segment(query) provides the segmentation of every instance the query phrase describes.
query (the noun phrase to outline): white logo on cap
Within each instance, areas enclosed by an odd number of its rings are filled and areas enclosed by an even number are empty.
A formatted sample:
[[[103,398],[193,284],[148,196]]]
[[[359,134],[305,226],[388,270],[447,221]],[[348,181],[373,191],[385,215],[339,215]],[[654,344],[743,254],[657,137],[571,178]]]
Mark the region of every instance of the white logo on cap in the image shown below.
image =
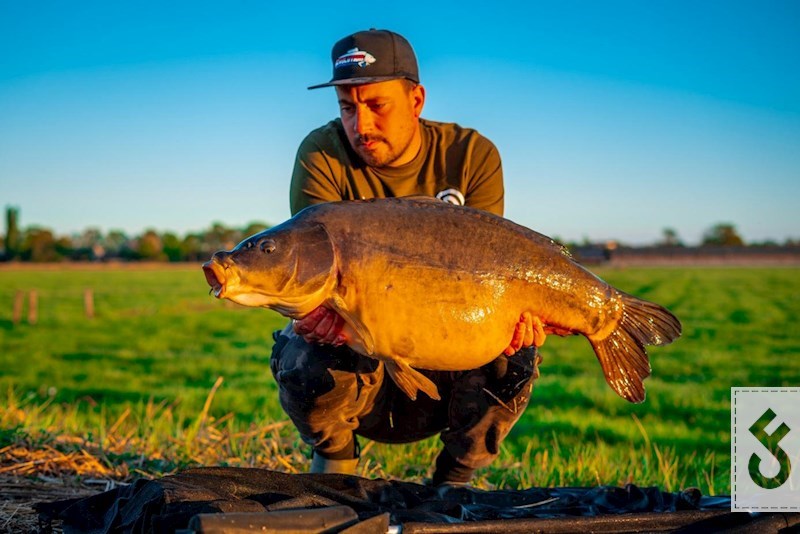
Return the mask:
[[[463,195],[459,190],[452,188],[441,191],[436,194],[436,198],[445,202],[447,202],[455,205],[462,206],[465,204],[465,199]]]
[[[345,67],[354,64],[358,65],[360,67],[365,67],[376,62],[376,58],[366,51],[362,51],[357,48],[354,48],[349,50],[335,61],[334,68]]]

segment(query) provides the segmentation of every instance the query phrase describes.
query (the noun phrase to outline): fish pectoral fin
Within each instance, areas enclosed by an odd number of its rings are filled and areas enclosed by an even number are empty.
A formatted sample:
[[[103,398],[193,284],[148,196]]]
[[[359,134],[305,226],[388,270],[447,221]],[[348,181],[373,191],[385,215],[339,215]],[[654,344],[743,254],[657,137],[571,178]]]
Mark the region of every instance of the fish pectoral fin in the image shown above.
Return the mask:
[[[437,386],[427,377],[404,362],[393,360],[391,361],[384,361],[385,368],[392,379],[397,385],[412,401],[417,399],[417,395],[420,390],[427,394],[432,400],[441,400]]]
[[[338,313],[353,330],[363,346],[367,356],[373,356],[375,344],[371,334],[364,324],[348,309],[347,305],[339,295],[335,295],[328,301],[331,308]]]

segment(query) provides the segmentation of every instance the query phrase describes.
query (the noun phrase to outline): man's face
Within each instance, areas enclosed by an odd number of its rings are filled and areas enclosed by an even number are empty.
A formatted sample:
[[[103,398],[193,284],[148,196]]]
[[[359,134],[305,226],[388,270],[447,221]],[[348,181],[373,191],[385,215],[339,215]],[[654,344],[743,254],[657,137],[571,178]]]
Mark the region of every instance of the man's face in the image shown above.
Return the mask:
[[[419,85],[414,86],[403,80],[392,80],[384,82],[359,85],[337,86],[336,91],[339,102],[341,119],[348,139],[352,147],[367,164],[374,167],[396,167],[410,162],[416,155],[420,147],[419,118],[424,102],[424,88]]]

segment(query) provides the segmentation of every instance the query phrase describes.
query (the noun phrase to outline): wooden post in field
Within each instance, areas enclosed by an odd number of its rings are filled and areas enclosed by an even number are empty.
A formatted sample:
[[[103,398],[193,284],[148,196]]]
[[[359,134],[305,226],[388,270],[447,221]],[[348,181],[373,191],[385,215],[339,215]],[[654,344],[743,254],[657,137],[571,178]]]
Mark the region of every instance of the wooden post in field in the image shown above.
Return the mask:
[[[28,323],[32,325],[36,324],[38,317],[38,295],[37,290],[30,290],[29,295]]]
[[[22,317],[23,308],[24,302],[24,293],[22,290],[18,290],[15,294],[13,308],[13,314],[12,318],[13,324],[17,324],[21,321]]]
[[[90,287],[84,290],[84,302],[85,316],[89,319],[93,319],[95,314],[94,305],[93,291]]]

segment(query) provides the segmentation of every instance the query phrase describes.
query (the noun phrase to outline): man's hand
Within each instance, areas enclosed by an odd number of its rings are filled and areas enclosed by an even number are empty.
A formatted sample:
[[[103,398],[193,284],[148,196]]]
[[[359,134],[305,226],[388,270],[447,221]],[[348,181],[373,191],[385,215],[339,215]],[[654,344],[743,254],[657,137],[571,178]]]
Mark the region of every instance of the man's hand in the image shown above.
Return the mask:
[[[343,332],[345,322],[343,318],[332,310],[323,306],[320,306],[301,319],[293,321],[293,328],[296,333],[301,336],[309,343],[329,344],[335,346],[344,345],[347,340]]]
[[[528,312],[524,312],[520,317],[519,321],[516,326],[510,343],[503,353],[509,357],[524,347],[536,346],[537,348],[543,345],[548,334],[553,334],[561,336],[567,336],[575,333],[570,330],[550,325],[545,325],[538,316],[533,316]]]
[[[523,347],[528,347],[534,344],[537,348],[543,345],[546,339],[545,328],[540,318],[532,315],[528,312],[524,312],[520,317],[519,321],[516,326],[512,338],[508,347],[504,350],[504,354],[510,356],[514,354]]]

